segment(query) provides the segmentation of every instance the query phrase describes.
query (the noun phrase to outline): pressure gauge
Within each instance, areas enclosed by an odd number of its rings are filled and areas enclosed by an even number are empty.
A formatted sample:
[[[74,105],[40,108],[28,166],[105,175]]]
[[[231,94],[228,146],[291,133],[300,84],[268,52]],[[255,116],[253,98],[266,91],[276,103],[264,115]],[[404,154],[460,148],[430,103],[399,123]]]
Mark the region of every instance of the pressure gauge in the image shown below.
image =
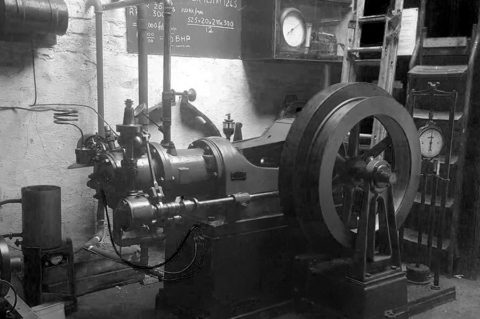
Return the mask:
[[[439,155],[444,145],[444,139],[443,134],[440,128],[435,125],[430,123],[423,127],[419,129],[419,136],[421,152],[422,156],[427,158],[431,158],[435,157]]]
[[[294,8],[286,8],[281,15],[280,21],[282,33],[284,39],[287,44],[291,47],[299,47],[305,42],[307,30],[305,20],[302,14],[298,9]]]

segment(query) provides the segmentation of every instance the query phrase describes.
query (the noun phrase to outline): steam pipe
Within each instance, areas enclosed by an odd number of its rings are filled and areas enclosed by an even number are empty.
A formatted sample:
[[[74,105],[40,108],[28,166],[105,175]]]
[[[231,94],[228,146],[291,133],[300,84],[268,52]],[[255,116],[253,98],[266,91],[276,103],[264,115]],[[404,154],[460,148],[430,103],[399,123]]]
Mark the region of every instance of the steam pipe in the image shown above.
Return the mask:
[[[111,2],[113,3],[104,4],[102,7],[103,11],[105,11],[133,6],[137,6],[155,1],[156,0],[123,0],[125,1]]]
[[[97,122],[98,122],[98,134],[103,137],[105,136],[104,123],[102,118],[104,118],[104,88],[103,55],[103,8],[100,0],[88,0],[86,6],[87,11],[91,8],[89,7],[94,7],[95,16],[96,24],[96,60],[97,82],[97,110],[99,114]]]
[[[98,134],[103,137],[105,136],[104,121],[103,123],[104,113],[104,81],[103,48],[103,8],[100,0],[88,0],[86,4],[86,9],[87,11],[94,6],[96,30],[96,60],[97,82],[97,104],[98,116],[97,120],[98,130]],[[104,214],[104,205],[103,201],[100,197],[97,202],[96,221],[96,230],[94,236],[84,244],[85,247],[89,247],[98,244],[104,236],[105,217]]]
[[[147,42],[147,7],[145,4],[137,5],[137,18],[138,40],[138,63],[139,85],[139,104],[144,104],[145,108],[142,112],[148,114],[148,65]],[[146,116],[139,116],[139,123],[147,127],[148,127],[149,121]]]
[[[170,28],[171,24],[171,18],[173,10],[173,4],[172,0],[164,0],[164,48],[163,71],[163,82],[162,105],[163,139],[161,143],[163,147],[169,150],[174,149],[174,145],[171,139],[171,105],[174,98],[174,94],[171,89],[171,45],[170,36],[171,32]]]

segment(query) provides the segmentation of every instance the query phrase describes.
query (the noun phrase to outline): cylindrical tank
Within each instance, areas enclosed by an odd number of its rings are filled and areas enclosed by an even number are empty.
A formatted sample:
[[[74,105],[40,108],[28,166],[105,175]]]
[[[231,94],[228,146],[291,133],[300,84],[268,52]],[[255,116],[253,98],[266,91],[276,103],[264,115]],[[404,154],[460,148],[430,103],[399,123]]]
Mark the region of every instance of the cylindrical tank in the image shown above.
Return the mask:
[[[29,33],[52,34],[61,35],[65,34],[68,27],[68,9],[64,0],[0,0],[0,33]]]
[[[22,246],[26,248],[34,248],[49,249],[56,248],[62,245],[61,220],[61,188],[57,186],[43,185],[31,186],[22,188],[22,217],[23,239]]]

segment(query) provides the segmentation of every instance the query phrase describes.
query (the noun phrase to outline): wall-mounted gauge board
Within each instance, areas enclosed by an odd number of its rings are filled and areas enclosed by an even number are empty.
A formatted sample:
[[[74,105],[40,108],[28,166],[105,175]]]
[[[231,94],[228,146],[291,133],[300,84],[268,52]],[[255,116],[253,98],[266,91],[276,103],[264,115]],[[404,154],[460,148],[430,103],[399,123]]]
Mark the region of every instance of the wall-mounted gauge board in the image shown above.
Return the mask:
[[[242,57],[246,60],[268,59],[281,60],[310,60],[339,62],[342,60],[344,44],[346,40],[346,33],[349,19],[351,0],[243,0],[242,33]]]
[[[178,56],[206,57],[232,59],[238,59],[241,55],[241,18],[242,0],[174,0],[174,12],[172,16],[171,30],[172,54]],[[148,35],[147,50],[149,54],[163,54],[163,2],[159,1],[148,4],[148,16],[147,21]],[[137,26],[137,7],[128,7],[126,11],[127,33],[127,53],[138,53]]]

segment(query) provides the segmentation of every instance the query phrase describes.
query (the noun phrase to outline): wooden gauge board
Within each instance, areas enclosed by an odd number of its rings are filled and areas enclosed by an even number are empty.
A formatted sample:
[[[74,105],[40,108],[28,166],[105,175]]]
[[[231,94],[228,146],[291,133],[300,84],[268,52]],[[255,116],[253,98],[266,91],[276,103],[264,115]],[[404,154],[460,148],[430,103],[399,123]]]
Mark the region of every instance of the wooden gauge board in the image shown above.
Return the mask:
[[[172,55],[181,56],[239,59],[241,55],[241,18],[242,0],[174,0],[174,11],[172,16],[171,31]],[[163,2],[153,2],[148,5],[147,32],[147,54],[159,55],[163,54],[163,35],[164,31],[163,14]],[[127,7],[126,12],[127,34],[127,53],[138,53],[137,22],[137,7]]]

